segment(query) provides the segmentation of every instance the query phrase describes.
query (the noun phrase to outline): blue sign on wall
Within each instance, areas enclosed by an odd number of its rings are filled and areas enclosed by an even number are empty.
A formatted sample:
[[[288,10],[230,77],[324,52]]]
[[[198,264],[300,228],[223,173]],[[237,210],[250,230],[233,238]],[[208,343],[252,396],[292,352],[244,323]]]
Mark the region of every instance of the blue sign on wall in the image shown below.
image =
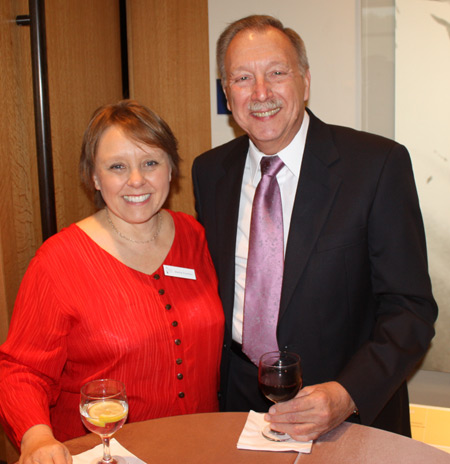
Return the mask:
[[[216,79],[216,84],[217,106],[217,114],[231,114],[231,113],[227,108],[227,104],[226,97],[223,91],[220,79]]]

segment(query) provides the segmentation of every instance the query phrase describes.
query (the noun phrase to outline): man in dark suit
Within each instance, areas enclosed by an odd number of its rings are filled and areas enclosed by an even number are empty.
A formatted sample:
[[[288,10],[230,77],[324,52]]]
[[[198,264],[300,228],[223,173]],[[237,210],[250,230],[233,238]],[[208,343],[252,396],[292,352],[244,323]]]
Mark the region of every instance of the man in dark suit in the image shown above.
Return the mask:
[[[219,278],[219,288],[226,319],[221,376],[221,405],[224,410],[267,411],[272,428],[300,440],[315,439],[347,419],[410,436],[409,407],[406,380],[426,352],[433,336],[437,307],[432,295],[428,272],[424,230],[408,151],[396,142],[377,136],[323,123],[305,105],[309,97],[310,75],[304,44],[299,36],[270,16],[251,16],[231,24],[221,35],[217,48],[219,70],[228,105],[236,121],[247,134],[200,156],[194,162],[193,177],[197,214],[205,229],[210,250]],[[261,175],[260,160],[267,156],[278,156],[284,164],[276,177],[282,199],[284,254],[284,268],[276,331],[278,349],[297,352],[302,358],[304,388],[291,400],[271,406],[258,389],[257,366],[247,356],[242,344],[247,310],[244,306],[246,288],[250,222],[253,198]]]

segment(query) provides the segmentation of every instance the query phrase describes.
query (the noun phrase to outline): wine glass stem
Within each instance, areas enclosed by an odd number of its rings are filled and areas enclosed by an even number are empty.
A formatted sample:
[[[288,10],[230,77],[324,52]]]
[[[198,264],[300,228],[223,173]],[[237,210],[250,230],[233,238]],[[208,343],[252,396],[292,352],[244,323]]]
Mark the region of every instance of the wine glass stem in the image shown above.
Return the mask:
[[[110,463],[113,461],[110,454],[110,437],[104,436],[102,436],[103,448],[103,462],[106,463]]]

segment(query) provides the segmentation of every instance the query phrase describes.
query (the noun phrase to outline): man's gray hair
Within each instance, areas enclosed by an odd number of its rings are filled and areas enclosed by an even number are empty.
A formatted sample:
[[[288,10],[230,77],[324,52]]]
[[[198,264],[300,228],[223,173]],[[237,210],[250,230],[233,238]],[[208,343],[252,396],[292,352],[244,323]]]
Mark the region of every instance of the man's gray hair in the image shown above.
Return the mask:
[[[240,32],[246,30],[252,30],[262,32],[268,28],[272,27],[281,31],[290,41],[294,47],[298,58],[300,70],[303,76],[309,70],[309,65],[305,45],[301,37],[292,29],[284,27],[281,21],[271,16],[265,15],[252,15],[231,23],[221,34],[217,42],[216,52],[217,64],[222,84],[226,85],[225,56],[232,39]]]

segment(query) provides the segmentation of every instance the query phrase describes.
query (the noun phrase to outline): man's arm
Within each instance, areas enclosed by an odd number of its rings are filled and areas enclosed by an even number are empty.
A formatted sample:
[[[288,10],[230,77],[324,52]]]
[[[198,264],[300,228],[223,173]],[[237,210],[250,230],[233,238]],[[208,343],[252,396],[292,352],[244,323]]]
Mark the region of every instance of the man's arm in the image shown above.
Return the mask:
[[[306,387],[291,401],[273,406],[268,417],[275,429],[289,433],[296,438],[308,439],[315,438],[336,426],[349,417],[358,406],[361,423],[371,425],[426,352],[434,333],[433,325],[437,315],[437,307],[432,295],[427,266],[425,238],[420,210],[408,153],[404,147],[394,144],[388,154],[378,181],[368,220],[368,254],[370,262],[372,298],[376,301],[377,306],[372,329],[367,339],[348,360],[335,381]]]

